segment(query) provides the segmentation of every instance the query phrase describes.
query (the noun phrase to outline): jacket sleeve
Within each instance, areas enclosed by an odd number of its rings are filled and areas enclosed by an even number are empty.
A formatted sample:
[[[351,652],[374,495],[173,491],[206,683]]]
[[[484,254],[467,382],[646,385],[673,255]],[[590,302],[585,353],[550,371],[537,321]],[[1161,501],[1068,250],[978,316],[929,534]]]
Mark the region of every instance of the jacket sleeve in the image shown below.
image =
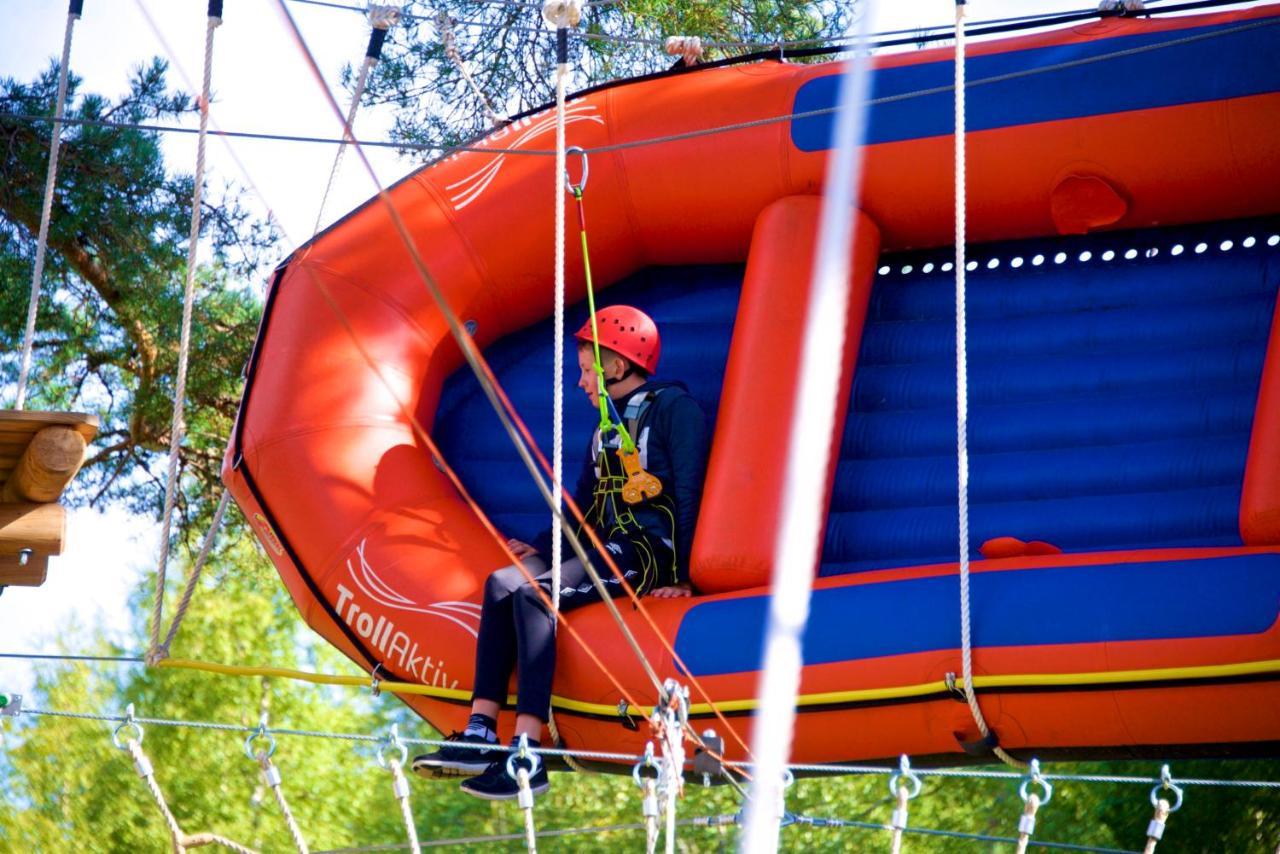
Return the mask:
[[[587,449],[575,487],[572,493],[579,510],[585,515],[589,513],[593,501],[595,484],[594,460],[592,452],[595,440],[593,435],[592,440]],[[540,554],[546,557],[550,557],[553,535],[564,537],[563,531],[554,531],[549,525],[543,532],[536,537],[530,545]],[[577,523],[571,510],[566,506],[564,512],[571,525],[576,529]],[[566,537],[564,547],[567,560],[569,545]],[[548,507],[548,518],[550,512]]]
[[[688,394],[672,395],[671,403],[661,413],[665,423],[661,424],[671,464],[672,482],[667,486],[675,503],[675,541],[678,579],[683,583],[690,580],[690,556],[700,504],[707,460],[707,430],[706,417],[698,403]]]

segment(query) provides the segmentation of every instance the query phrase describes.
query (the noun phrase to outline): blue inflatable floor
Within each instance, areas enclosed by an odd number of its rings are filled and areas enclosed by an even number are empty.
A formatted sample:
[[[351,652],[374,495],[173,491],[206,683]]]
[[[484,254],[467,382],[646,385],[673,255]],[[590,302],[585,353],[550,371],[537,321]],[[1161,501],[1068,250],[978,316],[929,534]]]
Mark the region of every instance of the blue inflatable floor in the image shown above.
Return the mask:
[[[1262,366],[1280,280],[1279,223],[1249,221],[1161,230],[973,246],[968,283],[970,502],[973,549],[997,535],[1046,540],[1070,551],[1240,544],[1236,515]],[[823,552],[821,574],[954,560],[957,537],[954,345],[954,279],[948,250],[883,256],[864,329]],[[651,314],[663,330],[663,378],[684,380],[714,420],[740,287],[740,266],[648,269],[605,291],[601,304],[633,303]],[[474,494],[507,534],[528,539],[547,526],[549,516],[473,378],[464,369],[447,381],[433,435]],[[486,354],[544,451],[550,447],[552,332],[549,321],[497,341]],[[576,364],[567,359],[566,479],[572,482],[595,418],[576,387]],[[582,304],[568,312],[571,331],[587,317]]]

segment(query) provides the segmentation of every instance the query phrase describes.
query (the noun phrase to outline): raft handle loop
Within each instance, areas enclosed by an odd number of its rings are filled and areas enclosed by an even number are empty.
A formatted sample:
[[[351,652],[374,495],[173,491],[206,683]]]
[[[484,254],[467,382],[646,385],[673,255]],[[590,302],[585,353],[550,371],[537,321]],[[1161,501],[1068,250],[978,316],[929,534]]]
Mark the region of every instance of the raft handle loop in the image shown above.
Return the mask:
[[[267,728],[267,717],[265,712],[261,717],[258,727],[246,737],[244,744],[244,752],[248,758],[259,762],[272,756],[276,749],[276,741]],[[265,750],[256,752],[253,748],[254,742],[264,738],[268,741]]]
[[[127,744],[131,742],[142,743],[144,736],[144,730],[134,719],[134,705],[131,703],[126,706],[125,720],[115,728],[112,737],[113,744],[120,750],[129,750]],[[120,736],[131,727],[137,736],[131,739],[126,733],[123,743]]]
[[[1044,793],[1040,800],[1040,805],[1049,804],[1053,794],[1053,786],[1042,777],[1038,760],[1033,758],[1030,762],[1028,774],[1024,777],[1019,790],[1019,795],[1025,804],[1030,798],[1029,786],[1038,785],[1042,787]]]
[[[653,741],[649,741],[646,746],[643,758],[633,768],[632,776],[637,786],[644,789],[646,779],[658,779],[661,775],[661,770],[655,758]],[[652,769],[652,774],[650,775],[644,773],[645,769]]]
[[[1173,804],[1169,808],[1170,813],[1178,811],[1182,807],[1183,797],[1183,790],[1173,782],[1168,764],[1162,766],[1161,773],[1161,783],[1153,787],[1150,794],[1150,801],[1153,806],[1157,806],[1160,799],[1158,796],[1163,790],[1172,791],[1175,797]]]
[[[398,724],[392,724],[388,735],[378,746],[376,752],[376,760],[379,766],[385,769],[391,768],[393,764],[398,767],[403,765],[408,757],[408,751],[406,746],[400,739],[398,735]],[[398,760],[392,760],[387,757],[385,751],[388,747],[398,750],[399,754]]]
[[[914,799],[920,794],[922,787],[922,782],[911,768],[908,757],[904,754],[900,757],[899,770],[892,773],[889,778],[888,785],[891,795],[897,796],[900,783],[906,783],[910,789],[907,799]]]
[[[528,774],[532,776],[536,774],[540,768],[542,763],[537,753],[528,747],[528,736],[522,734],[519,739],[517,750],[510,754],[506,763],[506,771],[509,777],[518,781],[516,761],[526,762]]]
[[[571,146],[566,149],[566,154],[575,153],[579,155],[582,168],[580,181],[576,185],[572,182],[567,165],[565,171],[565,182],[567,188],[576,198],[580,198],[586,187],[589,175],[589,165],[588,154],[584,148],[577,146]]]

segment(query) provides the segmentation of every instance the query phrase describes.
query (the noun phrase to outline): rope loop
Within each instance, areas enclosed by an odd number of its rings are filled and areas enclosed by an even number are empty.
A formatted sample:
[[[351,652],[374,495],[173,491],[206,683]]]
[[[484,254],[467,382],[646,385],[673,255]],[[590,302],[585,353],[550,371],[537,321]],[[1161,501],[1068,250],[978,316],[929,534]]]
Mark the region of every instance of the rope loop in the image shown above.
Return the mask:
[[[664,49],[667,54],[673,56],[679,56],[684,62],[686,66],[692,66],[698,63],[703,56],[704,50],[701,38],[697,36],[673,36],[666,39]]]
[[[1019,789],[1019,794],[1023,802],[1027,802],[1030,796],[1029,786],[1038,785],[1043,789],[1043,795],[1039,798],[1041,806],[1049,803],[1053,794],[1053,786],[1041,775],[1039,763],[1037,759],[1030,760],[1028,775],[1024,777]]]
[[[565,181],[568,191],[576,198],[581,198],[587,184],[589,173],[589,165],[588,154],[584,148],[577,146],[571,146],[566,149],[566,154],[575,153],[579,155],[582,168],[580,181],[575,185],[566,166],[565,172]]]
[[[125,720],[114,729],[112,739],[113,743],[116,748],[127,751],[129,742],[141,744],[144,738],[144,731],[141,725],[134,720],[134,705],[130,704],[126,707]],[[135,735],[132,737],[125,732],[131,727]]]
[[[398,768],[403,766],[408,757],[408,750],[406,746],[401,740],[398,734],[398,725],[393,723],[387,737],[380,742],[376,750],[376,760],[379,766],[385,769],[390,769],[393,765]],[[388,748],[398,751],[398,758],[391,759],[385,754]]]
[[[1158,806],[1159,801],[1168,799],[1159,797],[1164,792],[1170,792],[1174,793],[1174,799],[1169,808],[1170,813],[1178,811],[1181,807],[1183,802],[1183,790],[1173,782],[1168,764],[1162,766],[1161,773],[1161,783],[1153,787],[1150,794],[1150,801],[1153,806]]]
[[[581,19],[582,7],[581,0],[548,0],[543,4],[542,13],[545,22],[558,29],[578,26]]]
[[[386,30],[399,23],[402,15],[402,8],[397,4],[374,3],[370,2],[368,6],[367,15],[370,25],[375,29]]]
[[[908,798],[913,800],[920,794],[922,787],[922,781],[911,768],[908,757],[904,754],[900,758],[899,769],[890,775],[888,783],[890,794],[896,797],[898,793],[900,785],[906,785],[909,791]]]
[[[266,714],[260,720],[258,727],[248,735],[244,742],[244,753],[250,760],[261,761],[274,755],[277,746],[276,741],[267,728]],[[254,743],[260,739],[266,739],[267,743],[265,749],[254,751]]]

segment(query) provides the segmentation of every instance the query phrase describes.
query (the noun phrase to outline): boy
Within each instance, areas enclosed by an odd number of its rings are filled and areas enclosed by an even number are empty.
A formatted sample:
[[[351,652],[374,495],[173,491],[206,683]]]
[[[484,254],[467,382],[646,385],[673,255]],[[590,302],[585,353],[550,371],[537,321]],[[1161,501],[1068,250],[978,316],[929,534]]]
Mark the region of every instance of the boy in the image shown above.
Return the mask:
[[[689,557],[706,463],[706,422],[703,412],[681,383],[653,381],[661,350],[658,328],[646,314],[630,306],[613,306],[596,312],[600,359],[598,375],[591,320],[577,332],[580,389],[609,420],[609,427],[596,429],[573,497],[622,574],[639,595],[672,598],[693,595],[689,579]],[[484,750],[449,746],[414,759],[413,770],[425,776],[470,776],[461,786],[469,794],[491,800],[515,798],[518,784],[506,773],[507,750],[498,746],[496,722],[514,666],[518,675],[515,744],[522,734],[536,748],[549,713],[556,652],[553,618],[539,590],[551,599],[550,546],[558,531],[546,530],[532,545],[513,539],[506,544],[538,582],[536,589],[516,565],[495,571],[486,582],[477,647],[472,713],[465,732],[448,737],[461,743],[494,745]],[[602,600],[583,566],[566,544],[561,572],[560,610],[567,611]],[[611,598],[626,591],[584,535],[580,537]],[[637,494],[631,470],[637,460],[642,472],[657,478],[661,492]],[[535,795],[549,788],[544,764],[530,780]],[[600,400],[601,377],[607,400]]]

